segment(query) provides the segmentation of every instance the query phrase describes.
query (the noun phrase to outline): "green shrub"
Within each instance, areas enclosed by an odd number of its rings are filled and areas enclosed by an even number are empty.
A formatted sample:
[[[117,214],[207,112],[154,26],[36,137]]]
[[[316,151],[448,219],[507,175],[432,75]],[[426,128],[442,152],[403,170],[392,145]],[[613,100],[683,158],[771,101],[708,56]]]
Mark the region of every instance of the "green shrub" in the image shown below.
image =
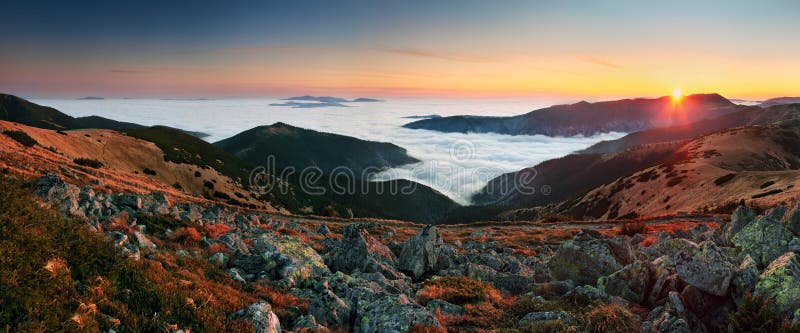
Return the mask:
[[[101,162],[93,159],[83,158],[78,158],[73,160],[73,162],[79,165],[94,168],[96,169],[104,166],[105,165]]]
[[[26,133],[22,131],[10,131],[6,130],[8,131],[3,131],[3,134],[18,142],[23,145],[27,147],[32,147],[39,143]]]
[[[586,325],[585,329],[590,332],[605,333],[615,333],[638,332],[641,328],[641,323],[640,318],[624,306],[616,304],[610,304],[606,305],[598,305],[586,315]]]
[[[747,292],[742,303],[735,312],[728,315],[728,323],[729,331],[736,332],[752,332],[779,333],[800,332],[800,324],[791,325],[787,317],[783,316],[772,308],[771,304],[773,300],[761,294],[752,295]]]

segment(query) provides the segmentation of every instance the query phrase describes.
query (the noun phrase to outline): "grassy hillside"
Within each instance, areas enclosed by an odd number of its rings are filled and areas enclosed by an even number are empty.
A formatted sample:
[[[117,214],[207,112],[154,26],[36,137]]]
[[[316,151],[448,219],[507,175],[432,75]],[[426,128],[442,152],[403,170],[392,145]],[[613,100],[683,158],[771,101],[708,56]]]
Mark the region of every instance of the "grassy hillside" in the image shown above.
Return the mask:
[[[578,153],[605,153],[625,150],[638,145],[690,139],[703,135],[729,128],[752,125],[763,125],[777,122],[790,121],[794,119],[800,119],[800,104],[791,104],[787,105],[777,105],[764,109],[757,107],[750,107],[742,111],[685,125],[645,130],[629,134],[619,139],[600,142]]]
[[[164,126],[156,126],[148,128],[124,131],[127,135],[155,143],[165,154],[164,159],[171,162],[189,164],[212,168],[229,177],[240,182],[246,182],[252,169],[250,164],[203,140],[179,130]]]
[[[156,256],[135,261],[121,258],[112,244],[85,227],[85,222],[65,219],[55,212],[40,207],[21,183],[3,177],[0,181],[0,248],[0,301],[0,328],[9,332],[41,331],[44,326],[50,331],[68,331],[95,332],[113,329],[119,332],[162,332],[173,326],[195,332],[250,331],[253,327],[241,320],[230,320],[229,315],[259,298],[270,299],[272,294],[267,287],[244,290],[223,271],[200,258],[175,256],[173,250],[183,248],[190,251],[207,251],[195,246],[172,243],[160,243],[165,250]],[[203,300],[203,306],[187,306],[187,300]]]

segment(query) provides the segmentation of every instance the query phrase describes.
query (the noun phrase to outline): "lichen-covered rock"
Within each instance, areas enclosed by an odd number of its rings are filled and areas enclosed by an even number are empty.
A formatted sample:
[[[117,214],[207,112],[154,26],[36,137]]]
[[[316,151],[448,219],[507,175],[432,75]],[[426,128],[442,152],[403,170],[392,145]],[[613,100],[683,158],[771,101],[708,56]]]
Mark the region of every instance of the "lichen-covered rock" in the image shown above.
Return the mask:
[[[316,318],[317,322],[326,326],[347,328],[350,324],[351,314],[352,311],[350,305],[330,290],[326,289],[316,295],[309,304],[309,314]]]
[[[665,305],[654,308],[649,314],[647,320],[643,322],[641,331],[645,333],[661,333],[663,332],[678,333],[705,332],[704,327],[690,327],[691,320],[687,317],[688,313],[677,292],[670,292],[667,303]]]
[[[262,301],[251,304],[248,308],[238,311],[231,316],[234,318],[243,318],[251,323],[256,333],[281,333],[281,327],[279,319],[276,314],[272,311],[271,306],[267,303]]]
[[[615,253],[618,247],[611,245],[599,232],[588,230],[582,230],[571,240],[564,241],[559,247],[555,254],[548,263],[551,274],[557,280],[572,280],[582,284],[594,284],[599,277],[608,275],[619,270],[626,264],[622,259],[634,257],[626,252],[621,256]]]
[[[268,271],[273,272],[274,276],[281,280],[281,283],[289,287],[293,286],[296,282],[310,282],[310,280],[319,278],[330,273],[321,256],[311,247],[298,238],[287,236],[278,237],[271,234],[265,234],[258,237],[253,240],[253,245],[251,250],[261,256],[264,261]]]
[[[735,306],[731,298],[726,296],[718,296],[707,293],[692,285],[688,285],[683,290],[680,295],[683,302],[688,309],[707,327],[723,327],[727,321],[727,314],[733,311]]]
[[[208,258],[208,261],[213,265],[219,267],[225,267],[230,259],[223,253],[218,253],[220,252],[216,253],[215,253]]]
[[[542,312],[532,312],[527,314],[520,319],[518,325],[521,327],[525,327],[538,322],[560,320],[567,324],[571,324],[573,322],[573,318],[570,315],[563,311],[544,311]]]
[[[781,221],[784,226],[796,236],[800,236],[800,202],[794,202],[787,210]]]
[[[759,280],[756,284],[755,289],[756,293],[762,293],[766,296],[774,299],[773,305],[780,311],[786,314],[800,315],[800,262],[796,253],[790,252],[784,254],[773,261],[762,273]]]
[[[759,278],[760,272],[755,261],[750,256],[745,254],[744,257],[736,271],[734,278],[732,282],[734,289],[734,300],[739,304],[743,299],[746,293],[751,292],[754,288]]]
[[[331,332],[328,328],[322,325],[318,324],[314,316],[312,315],[308,315],[306,316],[302,316],[295,320],[293,332],[300,333],[316,333]]]
[[[426,304],[426,308],[433,313],[436,313],[437,309],[442,313],[440,314],[449,315],[459,315],[463,314],[464,310],[461,306],[447,302],[443,300],[437,299],[433,299]]]
[[[423,275],[432,271],[436,268],[440,250],[443,242],[435,226],[428,225],[406,241],[403,246],[397,266],[401,271],[406,272],[415,279],[420,279]]]
[[[619,296],[629,301],[637,303],[641,303],[646,299],[649,288],[651,284],[650,274],[650,270],[644,262],[637,261],[608,276],[599,278],[597,284],[599,289],[611,295]]]
[[[349,274],[356,270],[367,273],[374,272],[378,272],[390,279],[398,279],[403,277],[395,268],[393,264],[397,261],[390,249],[369,234],[364,225],[358,224],[351,224],[343,227],[342,237],[341,241],[329,243],[324,250],[324,256],[325,262],[332,271],[339,271]]]
[[[675,267],[678,274],[683,281],[713,295],[724,296],[728,294],[730,284],[736,270],[730,258],[714,243],[709,240],[700,244],[700,250],[693,253],[681,252],[675,258]]]
[[[734,244],[742,249],[753,258],[760,267],[764,267],[775,259],[788,251],[790,243],[794,238],[791,232],[784,227],[779,221],[768,216],[762,216],[755,221],[747,225],[738,233],[734,236]]]
[[[441,325],[432,313],[427,309],[418,304],[409,302],[406,298],[388,295],[374,300],[368,304],[363,312],[359,314],[354,328],[354,332],[363,333],[393,332],[398,333],[406,333],[410,327],[418,324],[430,327],[441,327]]]

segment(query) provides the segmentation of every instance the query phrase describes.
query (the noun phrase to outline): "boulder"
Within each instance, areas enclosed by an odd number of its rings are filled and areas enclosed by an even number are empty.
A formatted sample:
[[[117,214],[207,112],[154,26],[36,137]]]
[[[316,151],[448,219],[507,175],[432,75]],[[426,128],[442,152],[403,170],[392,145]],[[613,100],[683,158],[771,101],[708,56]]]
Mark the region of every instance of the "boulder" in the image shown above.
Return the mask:
[[[678,333],[705,332],[704,327],[690,326],[691,320],[681,299],[677,292],[670,292],[665,305],[654,308],[649,314],[646,321],[643,322],[641,331],[645,333],[659,333],[663,332]]]
[[[780,312],[800,318],[800,262],[797,254],[792,252],[784,254],[773,261],[769,265],[762,273],[759,280],[756,284],[755,289],[756,293],[763,293],[765,296],[773,298],[773,304]]]
[[[436,313],[437,309],[439,310],[441,314],[446,315],[459,315],[463,314],[464,310],[461,306],[447,302],[443,300],[437,299],[433,299],[426,304],[426,308],[433,313]]]
[[[328,243],[324,251],[324,258],[325,262],[331,270],[350,274],[355,270],[368,273],[373,272],[378,272],[390,279],[402,279],[403,275],[396,271],[394,264],[396,260],[391,250],[369,234],[364,225],[358,224],[350,224],[343,228],[342,238],[340,241]]]
[[[727,322],[727,314],[733,312],[735,305],[730,297],[712,295],[703,291],[693,285],[688,285],[683,290],[680,295],[683,302],[688,309],[707,327],[723,327]]]
[[[632,250],[617,243],[608,241],[602,234],[591,230],[582,230],[571,240],[564,241],[558,248],[555,254],[548,263],[551,274],[557,280],[572,280],[582,284],[594,284],[599,277],[608,275],[621,269],[633,257]]]
[[[610,295],[619,296],[629,301],[636,303],[643,303],[648,295],[649,287],[651,285],[650,270],[645,262],[637,261],[608,276],[599,278],[597,284],[599,289]]]
[[[785,228],[792,232],[796,236],[800,236],[800,202],[795,202],[789,206],[781,221]]]
[[[745,254],[744,257],[736,271],[735,275],[732,282],[733,285],[734,299],[739,305],[747,292],[752,292],[759,278],[760,272],[755,261],[750,256]]]
[[[435,226],[428,225],[406,241],[403,245],[397,266],[397,268],[416,279],[422,278],[424,274],[432,272],[436,268],[441,246],[443,242]]]
[[[293,287],[297,282],[309,282],[312,280],[318,279],[330,273],[329,269],[324,263],[323,258],[311,247],[298,238],[287,236],[276,236],[272,234],[262,234],[261,236],[254,238],[251,251],[261,256],[265,264],[265,270],[277,279],[281,281],[277,282],[287,287]]]
[[[422,325],[428,327],[441,327],[441,325],[433,314],[427,309],[418,304],[409,302],[407,298],[389,295],[374,300],[367,305],[356,320],[353,332],[364,333],[391,332],[403,333],[408,331],[411,326],[418,325]]]
[[[208,261],[213,265],[219,267],[225,267],[230,259],[223,253],[218,253],[220,252],[216,253],[215,253],[208,258]]]
[[[331,332],[328,328],[322,325],[318,324],[314,316],[312,315],[308,315],[306,316],[302,316],[295,320],[293,332],[298,333],[316,333]]]
[[[675,258],[675,268],[680,278],[685,282],[713,295],[724,296],[728,294],[729,288],[736,269],[729,257],[714,243],[710,241],[701,242],[699,251],[685,252],[680,252]]]
[[[317,294],[310,302],[308,311],[320,324],[333,327],[342,327],[346,328],[350,326],[350,322],[352,310],[349,303],[342,299],[330,290],[326,289]]]
[[[764,267],[783,254],[789,251],[789,245],[792,241],[794,237],[790,231],[785,228],[783,224],[769,215],[765,215],[757,219],[753,222],[747,225],[734,236],[734,244],[743,250],[753,258],[760,267]]]
[[[563,311],[544,311],[542,312],[532,312],[527,314],[520,319],[518,323],[519,327],[525,327],[538,322],[560,320],[567,324],[571,324],[573,322],[573,318],[570,315]]]
[[[235,319],[238,318],[243,318],[251,323],[255,332],[258,333],[281,333],[281,327],[279,319],[276,314],[272,311],[271,306],[265,302],[261,301],[252,304],[245,309],[238,311],[231,316]]]

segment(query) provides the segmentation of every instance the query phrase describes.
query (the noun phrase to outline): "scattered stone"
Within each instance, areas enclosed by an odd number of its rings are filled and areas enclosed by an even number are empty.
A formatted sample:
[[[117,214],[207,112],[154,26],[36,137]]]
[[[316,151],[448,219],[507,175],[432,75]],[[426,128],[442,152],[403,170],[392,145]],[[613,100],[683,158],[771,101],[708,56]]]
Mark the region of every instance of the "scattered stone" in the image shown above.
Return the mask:
[[[800,264],[797,253],[790,252],[784,254],[773,261],[769,265],[762,273],[759,280],[756,284],[755,289],[756,293],[762,293],[766,296],[774,299],[773,303],[781,313],[797,315],[800,314]]]
[[[267,303],[262,301],[251,304],[248,308],[238,311],[231,316],[234,318],[243,318],[251,323],[256,333],[281,333],[281,327],[280,322],[276,314],[272,311],[271,306]]]
[[[413,277],[417,279],[421,278],[424,274],[432,272],[437,265],[440,249],[443,242],[435,226],[428,225],[406,241],[403,246],[397,268]]]
[[[700,251],[691,251],[695,253],[680,252],[675,258],[675,267],[678,274],[683,281],[713,295],[724,296],[728,294],[730,284],[736,270],[730,258],[714,243],[709,240],[700,244]]]
[[[643,303],[647,296],[648,289],[651,284],[650,279],[650,270],[645,262],[637,261],[632,264],[627,266],[622,269],[606,277],[601,277],[597,284],[599,289],[611,295],[618,296],[635,303]]]
[[[605,276],[619,270],[627,263],[619,259],[617,252],[611,250],[617,248],[609,244],[600,233],[590,230],[582,230],[571,240],[564,241],[559,247],[556,253],[550,260],[548,264],[553,278],[560,280],[572,280],[582,284],[594,284],[599,277]],[[633,256],[625,252],[623,256],[627,259]]]
[[[530,325],[538,322],[547,321],[560,320],[567,324],[573,323],[573,319],[570,315],[565,312],[561,311],[546,311],[544,312],[533,312],[529,313],[522,317],[518,323],[520,327],[526,327]]]
[[[742,249],[753,258],[760,267],[764,267],[783,254],[789,251],[789,244],[794,238],[791,232],[785,228],[783,224],[777,220],[769,216],[762,216],[751,223],[746,225],[734,238],[734,244]]]

